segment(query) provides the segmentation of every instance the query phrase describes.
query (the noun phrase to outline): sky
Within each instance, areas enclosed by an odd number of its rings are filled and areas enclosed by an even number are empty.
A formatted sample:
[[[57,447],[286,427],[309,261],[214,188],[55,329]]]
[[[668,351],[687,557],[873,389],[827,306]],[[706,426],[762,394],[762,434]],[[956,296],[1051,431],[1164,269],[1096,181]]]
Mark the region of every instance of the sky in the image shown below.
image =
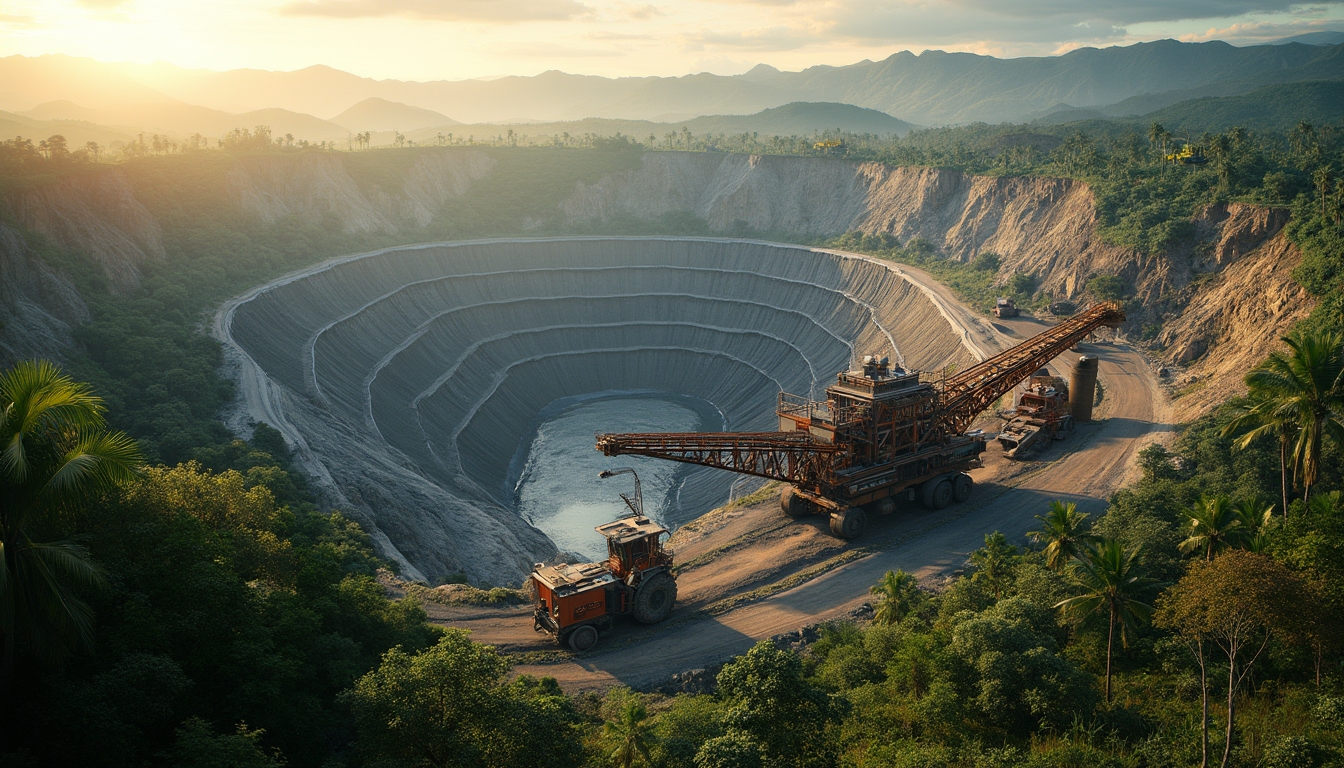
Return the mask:
[[[462,79],[535,74],[548,70],[608,76],[672,76],[700,72],[736,75],[761,62],[785,70],[884,58],[898,51],[936,49],[1009,57],[1060,54],[1079,47],[1122,45],[1161,38],[1253,44],[1310,31],[1344,30],[1344,0],[1310,3],[1261,0],[845,0],[232,0],[0,0],[0,55],[58,53],[107,61],[166,62],[189,68],[293,70],[320,63],[367,77],[411,80]]]

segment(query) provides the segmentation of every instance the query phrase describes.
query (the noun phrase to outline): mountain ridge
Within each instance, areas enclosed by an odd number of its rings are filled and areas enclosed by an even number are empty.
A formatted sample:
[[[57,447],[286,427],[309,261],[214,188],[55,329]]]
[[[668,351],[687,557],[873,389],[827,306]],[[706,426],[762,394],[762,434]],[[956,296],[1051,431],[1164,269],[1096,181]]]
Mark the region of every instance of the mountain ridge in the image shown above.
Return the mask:
[[[1344,46],[1286,44],[1237,47],[1224,42],[1189,43],[1161,40],[1121,47],[1076,49],[1060,56],[1001,59],[977,54],[939,51],[897,52],[880,61],[864,61],[842,66],[818,65],[792,73],[759,66],[742,75],[689,74],[677,77],[604,77],[549,71],[531,77],[511,76],[491,80],[431,81],[374,80],[319,64],[292,72],[188,70],[167,65],[102,64],[88,60],[11,57],[0,59],[0,78],[12,84],[0,107],[16,112],[55,98],[90,104],[68,94],[88,91],[72,82],[71,72],[81,66],[149,101],[147,90],[158,100],[188,102],[228,112],[278,107],[315,115],[335,115],[366,98],[378,98],[444,114],[466,123],[493,123],[521,117],[549,122],[598,117],[647,120],[666,115],[749,114],[796,101],[839,102],[880,111],[923,125],[1022,121],[1060,103],[1089,108],[1115,104],[1139,95],[1206,89],[1220,82],[1233,91],[1193,95],[1234,95],[1290,76],[1300,81],[1344,78]],[[40,99],[10,72],[38,73],[45,68],[59,71],[41,80],[51,85]],[[27,98],[31,102],[18,109],[14,102]]]

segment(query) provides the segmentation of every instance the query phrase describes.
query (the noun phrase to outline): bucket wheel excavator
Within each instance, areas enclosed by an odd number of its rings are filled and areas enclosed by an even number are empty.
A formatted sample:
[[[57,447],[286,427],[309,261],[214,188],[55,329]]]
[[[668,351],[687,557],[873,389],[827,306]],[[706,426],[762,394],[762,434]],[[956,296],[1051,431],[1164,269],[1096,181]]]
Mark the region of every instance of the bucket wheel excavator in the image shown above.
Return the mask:
[[[640,455],[723,469],[787,483],[779,498],[784,513],[792,517],[828,513],[831,531],[840,538],[855,539],[865,530],[868,512],[884,514],[894,511],[896,500],[921,501],[929,508],[940,509],[969,498],[974,486],[967,470],[981,466],[980,455],[986,448],[986,436],[979,430],[967,431],[981,412],[1099,327],[1120,325],[1126,318],[1119,303],[1105,302],[1094,306],[1020,344],[953,375],[937,379],[891,366],[886,358],[867,356],[859,369],[839,373],[822,402],[780,392],[778,404],[779,431],[765,432],[601,434],[595,446],[607,456]]]

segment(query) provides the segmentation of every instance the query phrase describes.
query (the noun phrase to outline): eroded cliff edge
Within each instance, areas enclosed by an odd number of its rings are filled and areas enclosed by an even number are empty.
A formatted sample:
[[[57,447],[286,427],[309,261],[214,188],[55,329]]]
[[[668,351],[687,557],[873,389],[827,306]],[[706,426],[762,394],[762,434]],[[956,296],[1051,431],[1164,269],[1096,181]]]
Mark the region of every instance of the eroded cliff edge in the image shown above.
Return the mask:
[[[1017,271],[1034,275],[1042,289],[1059,298],[1086,299],[1084,285],[1093,274],[1119,275],[1134,287],[1131,336],[1149,328],[1156,355],[1176,372],[1178,418],[1192,419],[1240,390],[1241,374],[1276,345],[1279,333],[1311,310],[1311,300],[1290,278],[1301,256],[1282,233],[1287,211],[1237,204],[1209,207],[1195,216],[1195,236],[1171,253],[1147,254],[1103,243],[1097,234],[1097,210],[1088,185],[1065,179],[979,177],[938,169],[898,168],[826,158],[764,157],[702,153],[647,153],[623,164],[629,168],[576,181],[544,205],[521,206],[506,198],[495,202],[515,221],[508,233],[637,231],[641,221],[664,226],[669,216],[696,219],[701,231],[724,233],[752,230],[804,241],[852,231],[892,234],[903,242],[922,237],[950,258],[965,259],[989,250],[1002,255],[999,280]],[[61,265],[81,258],[114,294],[137,295],[143,271],[171,256],[172,229],[182,226],[180,213],[160,190],[149,195],[148,174],[115,168],[99,169],[0,196],[0,365],[31,355],[64,358],[75,346],[73,330],[90,318],[88,306]],[[344,155],[278,155],[214,161],[219,172],[202,174],[189,193],[208,196],[235,217],[262,228],[295,217],[357,235],[375,235],[393,243],[452,238],[455,232],[442,226],[447,211],[491,186],[502,166],[492,150],[443,149],[407,156],[371,178]],[[334,254],[313,253],[310,263]],[[448,558],[435,571],[453,567]]]

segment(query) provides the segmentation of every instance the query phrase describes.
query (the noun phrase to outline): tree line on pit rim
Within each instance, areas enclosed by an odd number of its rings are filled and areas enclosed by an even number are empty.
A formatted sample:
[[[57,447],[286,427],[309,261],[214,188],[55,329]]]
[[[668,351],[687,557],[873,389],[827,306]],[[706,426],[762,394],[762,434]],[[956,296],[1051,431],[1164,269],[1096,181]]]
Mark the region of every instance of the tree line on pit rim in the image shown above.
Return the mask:
[[[286,478],[287,457],[272,431],[260,427],[250,452],[277,451],[267,470],[207,472],[197,464],[144,468],[135,442],[107,428],[99,398],[49,364],[25,363],[3,375],[4,580],[0,585],[5,652],[6,762],[20,764],[581,766],[948,765],[1326,765],[1341,758],[1344,694],[1340,636],[1344,618],[1344,495],[1339,491],[1344,409],[1344,346],[1337,335],[1302,332],[1248,377],[1252,395],[1187,428],[1173,448],[1143,452],[1143,480],[1119,493],[1094,525],[1068,504],[1041,511],[1036,547],[1024,551],[995,533],[971,557],[971,573],[931,595],[897,571],[874,587],[875,616],[868,626],[833,623],[801,650],[763,642],[722,669],[715,695],[660,696],[617,690],[604,697],[566,697],[550,679],[508,678],[508,660],[458,631],[431,627],[415,600],[388,601],[373,574],[379,563],[359,528],[336,513],[319,513]],[[274,487],[294,497],[280,505]]]

